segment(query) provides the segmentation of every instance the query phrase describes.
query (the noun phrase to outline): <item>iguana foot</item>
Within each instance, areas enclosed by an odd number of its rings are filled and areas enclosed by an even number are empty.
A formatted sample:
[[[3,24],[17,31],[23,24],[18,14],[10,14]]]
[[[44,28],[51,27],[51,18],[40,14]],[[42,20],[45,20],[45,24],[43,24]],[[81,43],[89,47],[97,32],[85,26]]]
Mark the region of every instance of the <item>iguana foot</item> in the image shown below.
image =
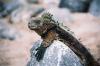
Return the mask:
[[[36,49],[37,53],[35,55],[37,61],[39,61],[43,59],[45,52],[47,47],[45,47],[42,45]]]

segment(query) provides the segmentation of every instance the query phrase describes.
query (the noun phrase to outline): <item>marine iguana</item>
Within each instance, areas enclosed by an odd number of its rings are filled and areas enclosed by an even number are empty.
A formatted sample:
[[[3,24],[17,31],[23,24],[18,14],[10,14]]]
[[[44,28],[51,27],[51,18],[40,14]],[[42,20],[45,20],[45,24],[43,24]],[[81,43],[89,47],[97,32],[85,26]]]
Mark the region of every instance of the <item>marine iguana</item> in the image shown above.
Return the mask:
[[[53,17],[53,15],[49,13],[44,13],[42,16],[34,19],[30,19],[29,23],[28,24],[29,29],[33,30],[40,35],[43,40],[40,46],[41,47],[39,47],[36,49],[37,53],[36,52],[35,56],[37,60],[38,61],[42,60],[45,52],[48,47],[52,44],[54,40],[58,40],[61,41],[66,45],[78,56],[79,56],[79,57],[81,61],[84,66],[100,66],[95,60],[85,47],[72,35],[70,33],[68,28],[64,26],[60,23],[59,22],[54,20]]]

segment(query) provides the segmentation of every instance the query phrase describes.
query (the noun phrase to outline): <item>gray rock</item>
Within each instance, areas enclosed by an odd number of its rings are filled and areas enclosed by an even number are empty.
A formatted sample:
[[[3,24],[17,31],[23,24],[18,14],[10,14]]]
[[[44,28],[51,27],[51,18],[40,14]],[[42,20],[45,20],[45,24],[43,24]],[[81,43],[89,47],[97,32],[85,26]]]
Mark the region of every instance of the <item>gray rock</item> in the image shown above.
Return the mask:
[[[19,0],[9,0],[9,2],[5,2],[4,1],[6,10],[10,12],[11,11],[12,11],[20,6],[21,4]]]
[[[0,1],[0,12],[4,11],[4,5],[2,1]]]
[[[78,57],[76,55],[71,49],[61,42],[57,40],[55,40],[51,46],[47,48],[46,53],[45,51],[44,57],[40,62],[36,61],[35,55],[36,51],[36,48],[40,46],[41,41],[37,41],[33,46],[31,50],[31,59],[28,64],[27,66],[83,66],[80,61]]]
[[[84,12],[88,11],[88,8],[91,2],[91,0],[61,0],[59,7],[62,8],[67,8],[71,10],[69,11],[76,12]]]
[[[3,17],[4,17],[8,14],[7,13],[5,10],[6,9],[3,2],[1,0],[0,2],[0,18]]]
[[[8,15],[13,11],[21,6],[26,5],[27,4],[26,0],[0,0],[3,4],[4,6],[4,10],[5,8],[4,12],[2,12],[1,16],[3,13],[4,17],[6,15],[7,16]]]
[[[17,31],[14,29],[9,27],[4,23],[0,21],[0,39],[5,39],[14,40],[19,37],[22,35]]]
[[[89,12],[95,16],[100,16],[100,0],[93,0],[93,2],[92,2],[90,7]]]

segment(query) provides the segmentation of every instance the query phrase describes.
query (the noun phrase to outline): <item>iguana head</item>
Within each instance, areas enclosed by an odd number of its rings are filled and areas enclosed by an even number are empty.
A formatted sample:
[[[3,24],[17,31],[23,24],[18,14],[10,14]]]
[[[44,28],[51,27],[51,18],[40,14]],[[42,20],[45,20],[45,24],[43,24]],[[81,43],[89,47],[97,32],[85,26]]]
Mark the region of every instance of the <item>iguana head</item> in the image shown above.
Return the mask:
[[[37,19],[30,19],[29,24],[28,22],[28,27],[32,30],[39,29],[43,24],[40,19],[36,18]]]
[[[54,16],[49,13],[44,13],[41,17],[33,19],[30,19],[29,24],[28,22],[28,27],[32,30],[38,29],[42,27],[43,27],[44,24],[47,24],[52,22],[52,16]]]
[[[54,26],[52,16],[54,16],[49,13],[44,13],[42,16],[34,19],[30,19],[29,24],[28,22],[28,27],[32,30],[34,30],[39,33],[45,33],[46,31],[47,30],[53,27]]]

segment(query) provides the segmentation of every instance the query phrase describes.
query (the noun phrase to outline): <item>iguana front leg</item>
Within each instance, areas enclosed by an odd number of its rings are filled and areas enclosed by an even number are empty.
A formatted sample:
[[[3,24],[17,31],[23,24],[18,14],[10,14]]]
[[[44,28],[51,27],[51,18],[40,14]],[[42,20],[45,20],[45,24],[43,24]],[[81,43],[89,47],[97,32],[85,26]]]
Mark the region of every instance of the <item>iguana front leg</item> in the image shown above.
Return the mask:
[[[43,59],[44,54],[47,48],[48,47],[52,44],[55,39],[57,39],[57,33],[55,31],[51,30],[49,31],[48,32],[44,37],[41,38],[43,38],[43,42],[41,43],[40,47],[39,47],[35,50],[37,50],[37,54],[36,52],[35,56],[38,62],[39,61],[42,59]]]

